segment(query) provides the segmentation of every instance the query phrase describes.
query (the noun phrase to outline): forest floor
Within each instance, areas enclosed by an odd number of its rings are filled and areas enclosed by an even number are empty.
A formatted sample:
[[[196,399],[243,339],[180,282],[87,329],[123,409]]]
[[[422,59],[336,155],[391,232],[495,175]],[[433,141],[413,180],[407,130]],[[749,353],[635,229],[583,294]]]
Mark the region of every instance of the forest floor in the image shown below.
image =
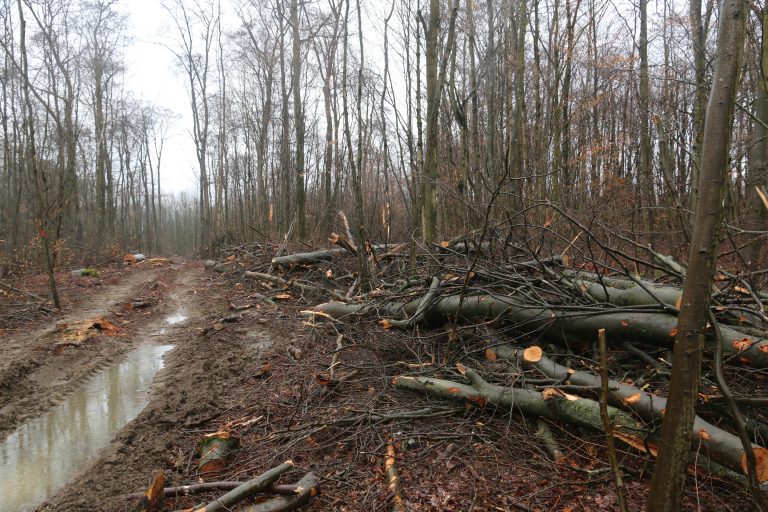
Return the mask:
[[[383,464],[389,444],[394,446],[407,511],[568,511],[619,510],[602,434],[551,423],[567,461],[552,463],[536,436],[537,422],[501,410],[458,408],[444,402],[391,387],[391,377],[420,365],[451,376],[452,351],[462,350],[462,358],[481,357],[482,349],[465,342],[458,348],[455,334],[448,331],[382,331],[373,320],[347,325],[307,322],[300,313],[317,302],[295,291],[270,294],[278,309],[259,301],[266,284],[242,278],[242,273],[221,274],[205,269],[201,261],[176,260],[158,268],[100,269],[100,277],[61,276],[65,308],[58,314],[7,314],[23,297],[0,300],[0,438],[5,437],[27,418],[43,413],[97,372],[143,344],[174,345],[155,380],[149,405],[115,437],[93,462],[39,508],[46,511],[133,510],[136,504],[125,495],[145,490],[153,475],[162,470],[169,486],[199,482],[197,444],[203,434],[226,430],[239,438],[240,446],[217,479],[244,481],[291,458],[296,469],[283,479],[291,483],[310,470],[319,476],[321,493],[306,510],[363,511],[394,509]],[[685,504],[686,510],[747,511],[755,509],[744,489],[702,474],[691,474]],[[625,473],[630,510],[641,510],[650,484],[651,459],[624,446],[618,452]],[[62,328],[83,318],[103,318],[115,325],[69,344],[60,344]],[[164,510],[184,509],[215,498],[221,491],[205,495],[167,500]],[[15,283],[15,287],[43,294],[45,281],[39,276]],[[381,414],[419,412],[416,417],[385,420]],[[150,306],[125,311],[124,302],[143,302]],[[325,377],[333,364],[337,376],[330,385]],[[168,316],[185,315],[184,320],[169,326]],[[343,349],[337,348],[338,335],[343,333]],[[236,309],[238,317],[221,322]]]

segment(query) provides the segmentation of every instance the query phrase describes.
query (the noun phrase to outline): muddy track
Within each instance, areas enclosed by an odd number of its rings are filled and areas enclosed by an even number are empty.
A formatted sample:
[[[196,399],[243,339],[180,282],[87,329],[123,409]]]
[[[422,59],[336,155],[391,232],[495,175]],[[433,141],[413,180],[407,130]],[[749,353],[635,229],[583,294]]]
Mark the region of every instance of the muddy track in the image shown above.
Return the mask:
[[[118,361],[126,353],[138,344],[146,342],[145,329],[140,329],[134,333],[133,324],[151,319],[149,323],[161,321],[164,311],[173,306],[171,298],[180,271],[167,267],[160,269],[134,270],[122,276],[117,283],[105,286],[102,290],[87,298],[54,322],[0,340],[0,440],[6,437],[24,420],[41,414],[52,408],[97,371]],[[134,316],[121,325],[121,335],[113,337],[100,336],[75,348],[53,349],[57,340],[56,325],[96,317],[109,316],[111,311],[120,310],[120,303],[143,295],[153,286],[160,291],[158,304],[150,310]]]
[[[174,472],[184,475],[196,440],[201,430],[209,427],[210,422],[234,405],[230,393],[242,381],[244,369],[257,367],[260,350],[271,344],[265,335],[250,332],[247,336],[200,336],[204,327],[209,327],[212,315],[226,306],[210,285],[200,263],[184,265],[176,274],[174,283],[166,299],[166,315],[145,324],[132,335],[138,338],[143,338],[152,343],[174,345],[174,349],[165,355],[165,366],[156,376],[148,406],[131,422],[119,432],[109,447],[102,451],[101,456],[38,509],[48,511],[109,511],[132,510],[132,505],[123,498],[125,494],[147,487],[146,477],[158,471],[165,471],[169,481],[174,481]],[[180,313],[188,317],[184,321],[170,325],[166,321],[167,315]]]

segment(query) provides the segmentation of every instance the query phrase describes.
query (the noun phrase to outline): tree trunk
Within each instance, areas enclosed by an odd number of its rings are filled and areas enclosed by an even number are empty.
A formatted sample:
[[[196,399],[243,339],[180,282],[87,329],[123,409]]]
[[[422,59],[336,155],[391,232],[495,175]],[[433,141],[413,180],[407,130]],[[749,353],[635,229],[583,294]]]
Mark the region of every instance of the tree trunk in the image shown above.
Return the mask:
[[[510,325],[513,330],[523,333],[533,333],[553,342],[582,346],[596,342],[598,329],[605,329],[609,339],[618,339],[660,346],[670,347],[675,344],[675,336],[678,320],[670,314],[643,312],[574,312],[561,311],[523,302],[516,298],[490,294],[466,296],[452,295],[435,298],[423,315],[425,322],[432,325],[441,325],[454,318],[470,322],[496,321]],[[760,368],[768,367],[768,340],[752,337],[722,325],[722,345],[724,353],[735,356],[741,363]],[[313,311],[321,312],[340,319],[349,315],[377,314],[396,316],[402,313],[411,316],[418,310],[421,300],[417,299],[404,304],[396,302],[378,304],[375,308],[362,304],[352,304],[329,302],[314,307]],[[390,321],[382,320],[384,327],[390,326]]]
[[[438,142],[438,120],[440,101],[440,95],[437,76],[438,68],[438,52],[437,45],[440,26],[440,0],[430,0],[429,20],[426,35],[426,101],[427,105],[426,128],[426,153],[424,173],[424,178],[422,184],[422,229],[424,240],[429,241],[437,240],[437,199],[436,195],[438,174],[437,148]]]
[[[768,218],[768,209],[763,205],[755,187],[765,186],[768,179],[768,116],[768,3],[762,10],[762,26],[760,56],[755,91],[755,114],[753,145],[749,155],[749,167],[747,173],[746,187],[747,203],[747,228],[755,230],[763,230]],[[744,250],[743,254],[749,270],[758,270],[760,261],[760,249],[764,244],[758,239],[749,244]]]
[[[301,93],[301,49],[298,8],[298,0],[291,0],[290,15],[292,30],[292,60],[293,102],[296,139],[295,143],[296,181],[295,202],[296,206],[296,235],[299,240],[303,240],[306,236],[305,195],[304,143],[304,120]]]
[[[700,378],[702,354],[709,310],[710,294],[717,258],[719,235],[723,217],[723,201],[729,169],[729,153],[736,92],[743,54],[746,18],[748,14],[744,0],[726,0],[722,3],[718,31],[717,50],[713,81],[705,121],[699,189],[692,240],[674,346],[674,362],[667,409],[663,425],[660,455],[654,472],[647,509],[654,512],[679,510],[682,502],[690,437],[695,419],[695,408]]]

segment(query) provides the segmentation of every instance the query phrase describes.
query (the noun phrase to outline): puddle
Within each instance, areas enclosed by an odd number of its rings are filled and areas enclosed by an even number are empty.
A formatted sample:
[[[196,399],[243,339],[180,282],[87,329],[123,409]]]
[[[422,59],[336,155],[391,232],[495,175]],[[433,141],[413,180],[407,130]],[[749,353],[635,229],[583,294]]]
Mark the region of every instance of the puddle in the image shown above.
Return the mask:
[[[147,405],[149,398],[148,392],[156,373],[163,365],[162,357],[172,346],[142,346],[130,354],[127,360],[96,375],[61,404],[44,415],[25,422],[0,445],[0,508],[3,512],[19,512],[31,510],[74,477],[89,459],[108,444],[117,432]]]
[[[185,321],[189,317],[185,314],[181,313],[177,313],[172,315],[165,318],[165,322],[172,325],[180,323]]]

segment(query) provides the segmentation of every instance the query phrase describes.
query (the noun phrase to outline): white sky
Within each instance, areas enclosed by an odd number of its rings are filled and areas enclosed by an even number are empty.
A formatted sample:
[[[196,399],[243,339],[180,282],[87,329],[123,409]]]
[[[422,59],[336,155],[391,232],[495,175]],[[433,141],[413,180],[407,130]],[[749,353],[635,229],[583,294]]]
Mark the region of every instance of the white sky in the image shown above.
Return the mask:
[[[118,4],[130,15],[128,32],[132,39],[125,51],[126,69],[126,87],[138,97],[156,105],[167,108],[180,116],[171,126],[164,150],[161,171],[162,193],[186,190],[195,190],[197,181],[195,152],[191,134],[191,119],[189,101],[184,79],[175,64],[175,57],[163,44],[173,46],[175,39],[174,28],[167,12],[163,9],[159,0],[127,0]]]
[[[191,131],[192,122],[185,78],[176,65],[175,57],[166,46],[175,47],[177,38],[176,28],[169,13],[162,7],[161,0],[122,0],[117,6],[129,15],[128,33],[131,39],[125,51],[126,69],[126,87],[138,97],[152,103],[169,109],[179,116],[172,124],[164,150],[161,171],[162,192],[195,191],[197,186],[197,165]],[[363,24],[369,27],[365,30],[367,66],[383,69],[382,56],[383,20],[393,0],[386,0],[380,3],[369,1],[363,12]],[[231,12],[233,0],[222,0],[225,33],[228,27],[238,23],[237,17]],[[350,41],[353,48],[357,47],[356,32]],[[398,66],[397,58],[393,57],[392,67]]]

